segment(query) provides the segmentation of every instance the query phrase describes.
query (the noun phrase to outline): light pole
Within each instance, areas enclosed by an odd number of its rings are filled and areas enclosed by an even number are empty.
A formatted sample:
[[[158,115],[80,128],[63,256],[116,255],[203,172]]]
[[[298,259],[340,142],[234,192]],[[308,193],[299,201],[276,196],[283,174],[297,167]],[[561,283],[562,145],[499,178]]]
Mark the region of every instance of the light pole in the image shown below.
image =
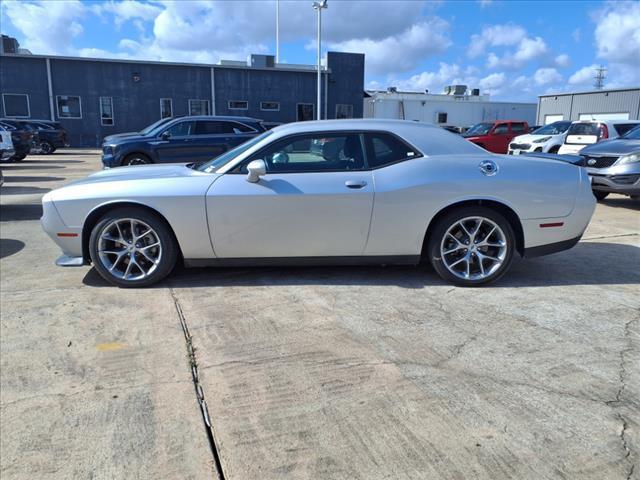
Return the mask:
[[[321,10],[327,8],[327,0],[321,0],[313,2],[313,8],[317,10],[318,14],[317,25],[317,108],[316,106],[317,114],[317,120],[321,120]]]
[[[276,0],[276,63],[280,63],[279,48],[279,0]]]

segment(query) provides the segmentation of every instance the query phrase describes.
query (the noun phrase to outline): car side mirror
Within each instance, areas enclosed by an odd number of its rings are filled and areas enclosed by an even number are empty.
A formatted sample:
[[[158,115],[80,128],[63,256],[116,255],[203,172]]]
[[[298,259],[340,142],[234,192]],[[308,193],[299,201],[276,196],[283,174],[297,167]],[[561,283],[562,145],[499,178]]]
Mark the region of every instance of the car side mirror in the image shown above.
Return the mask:
[[[161,138],[164,140],[168,140],[171,136],[171,133],[169,131],[165,131],[161,134]]]
[[[259,181],[260,177],[266,175],[266,165],[263,159],[258,159],[250,162],[247,166],[248,173],[246,181],[253,183],[257,183]]]

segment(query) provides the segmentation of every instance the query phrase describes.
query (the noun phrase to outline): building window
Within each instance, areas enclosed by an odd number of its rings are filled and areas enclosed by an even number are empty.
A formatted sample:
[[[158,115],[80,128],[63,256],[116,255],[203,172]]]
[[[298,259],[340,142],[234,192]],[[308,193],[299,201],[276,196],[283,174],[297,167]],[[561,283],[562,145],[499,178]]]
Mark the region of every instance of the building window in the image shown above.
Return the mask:
[[[278,102],[272,102],[269,101],[265,102],[261,102],[260,105],[260,109],[263,111],[279,111],[280,109],[280,103]]]
[[[444,112],[440,112],[438,113],[437,114],[437,123],[441,124],[446,123],[447,123],[448,118],[448,114]]]
[[[57,96],[57,112],[59,118],[82,118],[81,99],[79,96]]]
[[[336,114],[335,118],[338,119],[348,119],[353,118],[353,105],[349,104],[336,104]]]
[[[170,98],[161,98],[160,101],[160,115],[161,119],[173,117],[172,103],[172,99]]]
[[[231,110],[247,110],[248,108],[248,102],[246,101],[228,101],[228,109]]]
[[[297,106],[297,121],[304,121],[313,120],[315,116],[315,105],[307,103],[298,103]]]
[[[7,117],[27,118],[30,117],[30,108],[28,95],[24,94],[2,94],[2,97],[5,115]]]
[[[202,115],[210,115],[209,104],[209,100],[191,99],[189,101],[189,115],[193,116]]]
[[[106,126],[113,126],[114,124],[113,106],[112,97],[100,97],[100,109],[101,125]]]

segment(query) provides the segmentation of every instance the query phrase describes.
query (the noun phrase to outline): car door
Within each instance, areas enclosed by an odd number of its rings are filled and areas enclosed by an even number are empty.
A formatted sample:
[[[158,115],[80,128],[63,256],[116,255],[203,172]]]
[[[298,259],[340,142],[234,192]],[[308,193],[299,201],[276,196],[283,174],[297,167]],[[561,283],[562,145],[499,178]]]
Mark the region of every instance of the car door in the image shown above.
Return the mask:
[[[507,153],[508,147],[509,142],[511,138],[510,133],[509,124],[505,122],[496,124],[490,137],[489,145],[487,149],[495,153]]]
[[[361,256],[366,243],[373,204],[374,187],[371,172],[365,169],[361,135],[357,133],[331,132],[318,132],[311,134],[289,136],[274,142],[249,158],[239,167],[215,181],[207,194],[206,199],[209,225],[214,251],[218,258],[243,258]],[[268,172],[256,183],[247,182],[246,163],[256,159],[264,160]]]
[[[161,132],[158,137],[148,142],[151,150],[155,152],[155,157],[159,163],[188,163],[198,161],[196,145],[194,141],[196,121],[184,120],[172,124],[166,129]]]

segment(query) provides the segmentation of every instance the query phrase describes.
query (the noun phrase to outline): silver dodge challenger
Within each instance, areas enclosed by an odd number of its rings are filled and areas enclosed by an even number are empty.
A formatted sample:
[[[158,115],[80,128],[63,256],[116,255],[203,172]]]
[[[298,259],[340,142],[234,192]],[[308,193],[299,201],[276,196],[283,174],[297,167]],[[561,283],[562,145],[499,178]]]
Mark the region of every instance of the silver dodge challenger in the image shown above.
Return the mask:
[[[56,264],[63,266],[93,265],[102,278],[122,288],[152,285],[167,276],[179,260],[187,266],[211,266],[417,264],[428,261],[443,279],[462,286],[475,286],[495,281],[507,271],[516,253],[528,258],[568,249],[578,242],[596,208],[587,171],[566,159],[494,155],[441,128],[415,122],[386,120],[339,120],[287,124],[270,130],[206,163],[133,166],[98,172],[44,195],[42,227],[64,252]]]

